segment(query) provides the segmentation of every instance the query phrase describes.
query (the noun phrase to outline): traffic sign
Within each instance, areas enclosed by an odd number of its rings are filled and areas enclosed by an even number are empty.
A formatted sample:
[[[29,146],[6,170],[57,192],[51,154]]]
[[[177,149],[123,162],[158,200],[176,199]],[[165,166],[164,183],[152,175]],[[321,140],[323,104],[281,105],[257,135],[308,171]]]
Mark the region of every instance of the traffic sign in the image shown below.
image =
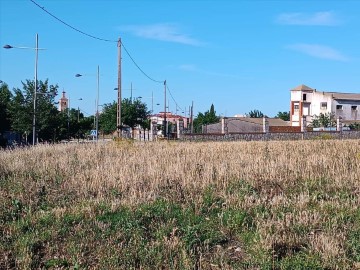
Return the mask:
[[[90,134],[91,136],[95,136],[96,138],[97,134],[97,130],[91,130]]]

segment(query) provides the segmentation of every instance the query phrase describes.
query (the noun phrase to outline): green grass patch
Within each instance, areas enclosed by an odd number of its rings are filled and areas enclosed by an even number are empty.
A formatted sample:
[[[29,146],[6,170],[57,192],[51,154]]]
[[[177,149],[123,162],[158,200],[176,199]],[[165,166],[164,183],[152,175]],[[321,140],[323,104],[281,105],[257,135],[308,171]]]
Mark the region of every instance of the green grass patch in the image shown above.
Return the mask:
[[[277,186],[268,184],[257,189],[245,181],[233,181],[228,184],[225,191],[220,192],[212,185],[200,191],[196,201],[184,201],[167,198],[159,198],[151,202],[130,206],[123,205],[114,209],[109,200],[90,202],[86,200],[66,204],[66,208],[49,208],[51,196],[47,189],[38,189],[32,208],[25,204],[23,200],[10,198],[5,202],[2,214],[0,250],[9,258],[6,265],[10,265],[16,260],[22,269],[89,269],[93,267],[107,269],[192,269],[196,268],[211,269],[214,265],[220,269],[324,269],[325,264],[322,257],[311,249],[311,235],[320,231],[330,234],[341,230],[347,234],[344,246],[349,266],[360,261],[360,211],[349,204],[331,204],[335,200],[346,203],[353,200],[351,192],[344,189],[338,194],[321,190],[321,184],[311,181],[305,181],[296,188],[298,192],[310,194],[312,203],[304,206],[307,213],[318,213],[322,218],[320,223],[290,223],[280,229],[276,227],[276,223],[281,223],[290,215],[295,216],[299,213],[297,205],[290,202],[269,206],[268,200],[261,200],[261,194],[266,194],[266,188],[273,189]],[[266,247],[262,244],[266,235],[291,234],[297,241],[290,240]],[[239,206],[249,197],[256,198],[253,204],[249,203],[244,209]],[[283,191],[290,196],[296,195],[295,189]],[[260,227],[271,222],[272,225],[265,230]],[[229,204],[226,196],[231,196],[233,204]],[[330,191],[330,187],[323,183],[324,189]]]

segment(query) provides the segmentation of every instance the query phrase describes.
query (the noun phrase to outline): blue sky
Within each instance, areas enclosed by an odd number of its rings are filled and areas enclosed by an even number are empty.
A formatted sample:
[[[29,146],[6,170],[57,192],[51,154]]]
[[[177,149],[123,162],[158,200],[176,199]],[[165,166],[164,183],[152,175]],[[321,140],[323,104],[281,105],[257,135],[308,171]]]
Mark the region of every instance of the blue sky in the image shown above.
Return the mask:
[[[360,49],[359,20],[360,1],[330,1],[312,0],[282,1],[188,0],[163,1],[111,0],[76,0],[35,0],[38,4],[70,25],[96,37],[116,41],[119,37],[135,62],[152,79],[160,81],[166,80],[169,88],[181,111],[187,110],[193,101],[195,114],[208,110],[213,102],[217,114],[229,116],[246,113],[256,108],[271,117],[279,111],[289,111],[290,89],[302,83],[322,91],[359,92]],[[48,78],[50,83],[59,85],[59,96],[64,89],[71,98],[71,106],[90,114],[94,113],[97,87],[96,66],[100,66],[100,104],[116,101],[117,93],[113,90],[117,85],[117,42],[104,42],[84,36],[54,19],[29,0],[0,0],[0,45],[26,46],[34,47],[36,32],[39,36],[39,47],[47,49],[39,52],[38,78],[44,80]],[[122,54],[122,97],[130,97],[130,85],[133,84],[133,97],[142,96],[150,110],[153,99],[154,112],[163,111],[164,103],[164,84],[152,81],[139,70],[123,49]],[[21,87],[21,81],[34,78],[35,51],[29,50],[11,49],[0,49],[0,80],[4,81],[11,87]],[[175,113],[176,105],[168,94],[170,111]],[[78,73],[85,74],[80,78],[74,77]]]

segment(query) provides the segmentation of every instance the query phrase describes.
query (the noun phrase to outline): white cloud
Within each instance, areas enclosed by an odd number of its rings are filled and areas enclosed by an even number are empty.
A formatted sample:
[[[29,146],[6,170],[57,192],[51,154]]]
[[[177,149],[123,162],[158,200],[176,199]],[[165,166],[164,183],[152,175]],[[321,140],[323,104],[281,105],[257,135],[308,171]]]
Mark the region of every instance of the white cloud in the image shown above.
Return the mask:
[[[335,15],[334,12],[330,11],[325,11],[321,12],[318,12],[310,14],[306,13],[286,13],[280,14],[277,18],[277,22],[282,24],[293,25],[297,25],[320,26],[331,26],[338,25],[339,21]]]
[[[177,27],[173,24],[154,24],[152,25],[132,25],[126,26],[121,28],[121,30],[130,32],[139,37],[164,41],[179,43],[188,45],[199,46],[203,43],[187,35],[180,32]]]
[[[341,61],[346,61],[350,60],[344,55],[340,52],[330,47],[316,44],[293,44],[288,46],[288,48],[308,55],[319,58],[332,60]]]

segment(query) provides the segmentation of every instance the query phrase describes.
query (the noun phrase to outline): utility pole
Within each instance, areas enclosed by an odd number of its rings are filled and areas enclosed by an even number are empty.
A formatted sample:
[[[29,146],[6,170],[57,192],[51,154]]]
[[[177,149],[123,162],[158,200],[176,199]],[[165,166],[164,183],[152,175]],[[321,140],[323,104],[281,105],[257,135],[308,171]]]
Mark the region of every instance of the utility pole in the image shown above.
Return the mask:
[[[79,124],[80,126],[79,122],[80,124],[79,118],[80,110],[78,105],[78,117],[77,121],[78,125],[78,132],[77,130],[78,141],[79,143],[80,129]]]
[[[166,114],[166,79],[164,82],[164,115],[163,128],[164,130],[163,133],[165,139],[167,136],[167,129],[166,125],[167,127]]]
[[[38,68],[38,34],[36,34],[36,38],[35,51],[36,52],[35,63],[34,89],[34,95],[33,112],[33,147],[36,143],[36,112],[37,94],[37,86]]]
[[[67,131],[68,141],[70,141],[70,96],[69,94],[68,102],[68,106],[67,117],[68,115],[67,120]]]
[[[117,44],[118,48],[118,89],[117,108],[117,137],[120,138],[122,137],[121,124],[121,104],[122,100],[121,93],[121,39],[120,37]]]
[[[99,108],[98,110],[99,104],[99,66],[98,64],[97,71],[97,92],[96,109],[96,141],[98,141],[98,137],[99,135],[98,133],[99,129],[98,131],[99,115]]]
[[[191,133],[193,133],[193,103],[194,103],[192,100],[191,111]]]
[[[96,129],[96,103],[97,105],[96,100],[95,98],[95,110],[94,121],[93,128]]]

